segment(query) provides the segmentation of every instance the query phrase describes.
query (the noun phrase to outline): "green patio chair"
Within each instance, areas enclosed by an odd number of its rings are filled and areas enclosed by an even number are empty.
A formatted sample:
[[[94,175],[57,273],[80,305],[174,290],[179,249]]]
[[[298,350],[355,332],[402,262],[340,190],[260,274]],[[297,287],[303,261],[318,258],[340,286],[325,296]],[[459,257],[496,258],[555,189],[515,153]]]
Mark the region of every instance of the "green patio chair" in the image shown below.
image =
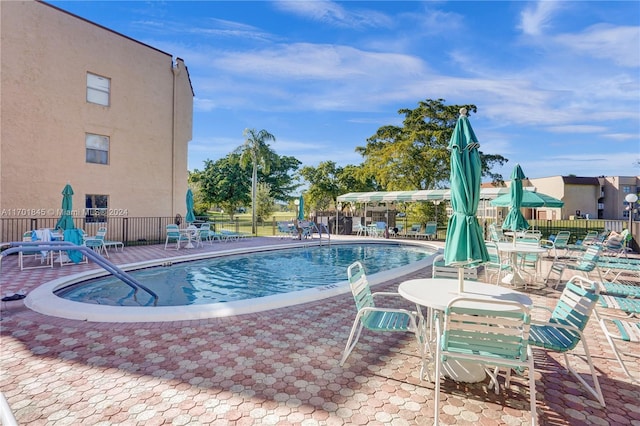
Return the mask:
[[[485,299],[461,296],[454,299],[447,305],[441,325],[440,316],[436,316],[436,330],[438,334],[435,361],[435,425],[439,425],[440,397],[440,378],[444,362],[451,360],[471,361],[481,364],[492,378],[497,390],[496,372],[503,367],[507,369],[507,387],[509,383],[512,368],[521,373],[528,369],[531,421],[532,426],[537,423],[534,360],[531,349],[527,342],[529,333],[530,319],[529,309],[520,303],[511,301],[493,301],[489,302]],[[489,370],[489,366],[495,368],[493,373]]]
[[[421,359],[423,359],[423,346],[421,342],[421,330],[418,326],[418,316],[417,312],[401,309],[378,307],[373,300],[380,296],[401,297],[398,293],[390,292],[371,292],[364,268],[360,262],[356,261],[349,266],[347,270],[348,279],[357,309],[357,313],[340,362],[342,367],[360,338],[363,328],[377,332],[414,332]]]
[[[566,369],[585,387],[587,391],[597,399],[604,408],[605,403],[588,345],[583,333],[598,300],[598,295],[585,289],[581,285],[570,280],[565,287],[555,307],[552,311],[548,308],[543,306],[534,306],[534,308],[546,310],[551,312],[549,319],[545,321],[532,321],[528,341],[529,345],[564,354],[563,355]],[[586,380],[573,368],[569,362],[568,354],[574,350],[581,342],[585,357],[591,372],[593,385],[588,384]]]
[[[483,264],[483,266],[488,278],[495,273],[496,277],[496,285],[499,284],[501,278],[507,273],[512,272],[512,268],[508,256],[503,259],[495,241],[485,241],[485,245],[489,256],[489,261]]]
[[[563,260],[554,260],[544,281],[547,284],[552,274],[557,274],[558,276],[555,288],[559,285],[562,280],[562,276],[565,270],[570,270],[583,273],[585,277],[589,278],[589,273],[595,271],[598,275],[599,280],[603,281],[601,272],[598,263],[601,251],[601,245],[592,245],[584,252],[580,258]]]
[[[170,224],[166,226],[166,237],[164,249],[166,250],[170,243],[174,243],[176,244],[175,248],[176,250],[180,249],[181,242],[188,242],[189,240],[187,236],[180,232],[179,226],[174,224]]]

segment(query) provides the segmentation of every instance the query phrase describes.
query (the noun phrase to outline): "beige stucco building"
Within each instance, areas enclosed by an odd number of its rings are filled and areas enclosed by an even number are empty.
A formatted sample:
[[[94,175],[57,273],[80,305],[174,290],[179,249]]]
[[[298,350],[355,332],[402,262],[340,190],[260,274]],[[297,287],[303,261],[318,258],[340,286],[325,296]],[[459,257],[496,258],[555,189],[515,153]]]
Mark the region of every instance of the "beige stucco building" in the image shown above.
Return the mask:
[[[73,202],[76,215],[106,214],[113,216],[143,217],[184,215],[187,184],[187,148],[192,136],[193,92],[187,68],[181,59],[42,2],[32,1],[0,2],[1,27],[0,194],[0,210],[3,218],[10,217],[56,215],[61,206],[61,190],[69,182],[74,190]],[[100,211],[85,209],[106,208]]]

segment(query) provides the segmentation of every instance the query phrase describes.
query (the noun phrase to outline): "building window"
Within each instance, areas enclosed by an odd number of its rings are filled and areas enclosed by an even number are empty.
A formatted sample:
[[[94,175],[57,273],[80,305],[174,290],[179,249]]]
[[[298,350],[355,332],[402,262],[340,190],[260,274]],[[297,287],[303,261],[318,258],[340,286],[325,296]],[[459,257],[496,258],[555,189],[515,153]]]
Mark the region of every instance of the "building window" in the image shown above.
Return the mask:
[[[106,195],[87,194],[85,197],[85,218],[86,222],[106,222],[107,217],[108,205],[108,196]]]
[[[87,102],[88,102],[105,106],[110,106],[110,79],[93,74],[87,72]]]
[[[108,136],[90,134],[86,134],[86,163],[109,164],[109,145],[110,141]]]
[[[626,194],[632,193],[631,192],[631,187],[629,186],[623,186],[622,188],[622,192]]]

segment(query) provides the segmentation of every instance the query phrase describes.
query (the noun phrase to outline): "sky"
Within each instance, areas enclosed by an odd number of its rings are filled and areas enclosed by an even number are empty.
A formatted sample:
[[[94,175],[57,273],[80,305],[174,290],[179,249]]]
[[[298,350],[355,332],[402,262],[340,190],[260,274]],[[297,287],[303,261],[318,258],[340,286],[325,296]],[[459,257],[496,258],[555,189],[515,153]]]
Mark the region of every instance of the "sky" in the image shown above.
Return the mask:
[[[514,165],[519,162],[528,178],[562,175],[593,176],[640,176],[640,2],[634,1],[351,1],[298,1],[50,1],[57,7],[183,59],[188,68],[194,92],[193,138],[189,144],[188,169],[204,169],[204,161],[221,159],[244,142],[243,132],[245,128],[264,129],[276,136],[270,147],[279,155],[294,156],[306,166],[316,166],[322,161],[334,161],[337,165],[360,164],[364,159],[355,151],[382,126],[402,124],[400,109],[413,109],[426,99],[444,99],[446,104],[476,104],[478,111],[469,117],[483,153],[506,156],[509,162],[493,170],[508,180]]]

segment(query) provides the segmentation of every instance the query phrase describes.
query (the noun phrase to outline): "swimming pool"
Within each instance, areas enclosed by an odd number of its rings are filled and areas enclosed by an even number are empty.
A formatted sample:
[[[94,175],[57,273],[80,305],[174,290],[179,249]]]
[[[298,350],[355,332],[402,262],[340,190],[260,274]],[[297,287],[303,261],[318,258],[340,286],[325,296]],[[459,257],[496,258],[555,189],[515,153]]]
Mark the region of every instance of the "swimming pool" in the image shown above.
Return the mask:
[[[122,266],[141,283],[159,294],[158,306],[139,306],[150,303],[140,291],[137,302],[132,298],[130,288],[113,277],[92,279],[105,273],[84,274],[53,281],[38,288],[29,294],[24,304],[43,314],[93,321],[126,322],[142,322],[208,318],[254,312],[313,301],[349,291],[346,275],[346,267],[356,259],[364,263],[372,284],[403,275],[424,267],[430,263],[437,248],[423,244],[378,243],[372,244],[336,244],[276,250],[185,262],[188,258],[183,257],[159,261],[155,265],[170,265],[131,271],[135,266]]]

